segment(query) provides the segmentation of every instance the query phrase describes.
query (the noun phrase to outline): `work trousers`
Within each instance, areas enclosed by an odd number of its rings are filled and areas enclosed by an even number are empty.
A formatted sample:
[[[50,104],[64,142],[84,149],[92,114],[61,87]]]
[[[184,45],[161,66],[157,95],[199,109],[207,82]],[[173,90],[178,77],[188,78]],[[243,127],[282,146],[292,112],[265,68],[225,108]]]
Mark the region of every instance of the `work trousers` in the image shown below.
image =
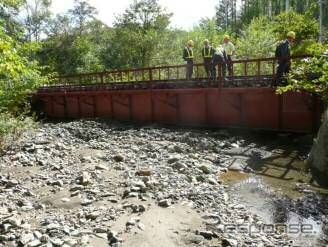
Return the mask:
[[[218,66],[218,77],[225,77],[226,71],[226,63],[224,57],[220,55],[214,55],[213,60],[211,74],[211,78],[212,80],[216,80],[217,76],[217,72],[216,71]]]
[[[207,78],[210,78],[211,77],[212,67],[213,66],[212,63],[212,58],[204,58],[204,66],[207,76]]]
[[[233,71],[232,56],[230,55],[225,56],[227,57],[226,60],[226,66],[228,70],[229,76],[232,76],[233,75]]]
[[[192,79],[193,71],[193,61],[192,59],[188,59],[187,61],[186,70],[186,79],[188,80]]]
[[[278,64],[277,70],[275,83],[274,86],[282,85],[286,85],[287,83],[285,76],[286,75],[290,72],[291,66],[291,62],[287,60],[285,61],[279,61]]]

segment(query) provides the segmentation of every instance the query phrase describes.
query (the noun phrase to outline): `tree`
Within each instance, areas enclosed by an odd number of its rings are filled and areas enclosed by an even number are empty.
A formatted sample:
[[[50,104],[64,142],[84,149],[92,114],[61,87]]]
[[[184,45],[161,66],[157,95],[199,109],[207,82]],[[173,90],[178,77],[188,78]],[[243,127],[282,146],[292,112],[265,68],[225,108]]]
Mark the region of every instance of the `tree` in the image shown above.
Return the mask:
[[[274,32],[274,27],[268,18],[264,17],[259,17],[253,19],[249,26],[245,26],[245,30],[241,31],[241,35],[240,40],[239,38],[237,42],[238,52],[238,57],[243,58],[256,58],[271,57],[274,55],[274,51],[276,44],[277,38]]]
[[[23,33],[23,28],[15,17],[17,17],[19,12],[19,8],[23,5],[23,0],[0,0],[0,23],[4,32],[12,37],[21,38],[21,37]]]
[[[219,30],[228,31],[236,31],[237,15],[237,1],[235,0],[219,0],[219,2],[217,6],[216,7],[216,20]]]
[[[289,77],[289,85],[278,89],[279,94],[291,91],[295,91],[308,92],[320,96],[324,103],[326,109],[323,115],[321,127],[318,132],[317,137],[314,141],[309,157],[308,162],[315,171],[319,171],[319,174],[323,175],[326,181],[328,174],[328,106],[328,45],[323,45],[315,44],[308,48],[307,52],[313,55],[313,57],[305,59],[293,70]]]
[[[46,82],[46,78],[42,76],[40,68],[35,61],[29,61],[24,44],[19,42],[4,32],[5,28],[0,25],[0,112],[8,111],[11,112],[19,112],[19,109],[27,104],[27,100],[28,94],[32,92],[40,84]],[[29,53],[33,47],[29,46]]]
[[[75,0],[73,9],[69,10],[69,12],[71,15],[73,20],[77,26],[78,31],[79,29],[79,34],[81,35],[87,22],[91,20],[94,20],[97,13],[96,8],[95,8],[88,4],[88,2],[83,0]]]
[[[34,41],[38,42],[40,39],[42,33],[45,32],[46,27],[50,18],[51,13],[50,12],[51,0],[24,0],[24,11],[26,16],[24,22],[27,32],[27,39],[30,41]]]
[[[153,54],[157,53],[162,38],[162,34],[165,33],[170,22],[169,20],[172,14],[167,12],[158,4],[158,0],[142,0],[140,1],[134,1],[124,13],[116,19],[114,26],[115,26],[115,33],[111,41],[108,45],[106,54],[109,54],[110,59],[107,60],[107,66],[114,68],[119,68],[119,66],[128,67],[144,67],[150,65]]]

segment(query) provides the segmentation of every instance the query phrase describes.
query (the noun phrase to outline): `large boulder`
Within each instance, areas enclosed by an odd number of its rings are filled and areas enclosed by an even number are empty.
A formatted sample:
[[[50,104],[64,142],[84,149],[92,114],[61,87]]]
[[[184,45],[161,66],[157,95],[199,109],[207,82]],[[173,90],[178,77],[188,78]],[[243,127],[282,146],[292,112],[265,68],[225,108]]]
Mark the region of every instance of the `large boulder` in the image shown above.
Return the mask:
[[[323,115],[323,120],[316,139],[315,138],[313,144],[308,160],[308,162],[310,166],[315,173],[315,175],[319,175],[319,177],[323,178],[327,178],[328,176],[328,108],[327,108]]]

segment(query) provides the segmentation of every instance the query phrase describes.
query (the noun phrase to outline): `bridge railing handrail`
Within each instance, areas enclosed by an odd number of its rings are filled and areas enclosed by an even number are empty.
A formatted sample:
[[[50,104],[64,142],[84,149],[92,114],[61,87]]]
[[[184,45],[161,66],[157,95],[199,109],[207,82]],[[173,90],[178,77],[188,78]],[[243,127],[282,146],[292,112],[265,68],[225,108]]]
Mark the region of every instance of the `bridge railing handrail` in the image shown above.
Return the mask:
[[[158,81],[177,81],[186,80],[185,72],[186,64],[181,65],[157,66],[142,68],[125,69],[97,72],[76,74],[59,76],[52,78],[54,79],[53,83],[43,86],[47,87],[56,86],[71,86],[91,84],[124,83],[131,83],[146,82],[150,83]],[[229,76],[233,79],[240,77],[248,77],[253,76],[259,78],[262,76],[270,76],[274,77],[276,63],[278,59],[274,56],[269,58],[259,58],[234,60],[231,62],[232,72]],[[207,78],[203,63],[194,63],[194,75],[193,80],[199,80]],[[217,66],[217,77],[218,81],[222,80],[225,63],[220,62]],[[308,57],[310,55],[300,55],[296,56],[286,57],[282,59],[300,59]]]

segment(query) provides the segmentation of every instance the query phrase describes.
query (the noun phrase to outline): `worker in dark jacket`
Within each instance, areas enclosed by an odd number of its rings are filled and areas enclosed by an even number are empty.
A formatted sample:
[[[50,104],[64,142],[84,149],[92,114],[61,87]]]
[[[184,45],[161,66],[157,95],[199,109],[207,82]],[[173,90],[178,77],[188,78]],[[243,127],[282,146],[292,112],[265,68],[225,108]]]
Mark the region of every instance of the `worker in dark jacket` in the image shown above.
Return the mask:
[[[291,47],[294,43],[296,36],[295,32],[291,31],[287,33],[287,39],[284,41],[280,42],[276,48],[275,55],[278,61],[278,66],[276,76],[276,85],[279,84],[285,83],[285,80],[283,80],[283,77],[290,72],[291,66],[291,57],[290,59],[291,53]]]
[[[216,80],[217,75],[216,70],[217,67],[218,69],[218,77],[223,78],[225,78],[226,74],[226,70],[227,56],[223,46],[221,45],[219,45],[215,50],[213,56],[212,70],[211,74],[212,80]]]
[[[193,57],[194,59],[193,52],[193,48],[194,44],[192,40],[190,40],[187,42],[187,46],[184,48],[183,55],[183,59],[187,62],[186,69],[186,79],[189,80],[192,78],[193,70]]]
[[[204,61],[204,65],[207,76],[209,78],[211,77],[212,65],[212,61],[215,49],[210,45],[210,43],[208,39],[205,39],[204,42],[204,46],[202,50],[202,56]]]

